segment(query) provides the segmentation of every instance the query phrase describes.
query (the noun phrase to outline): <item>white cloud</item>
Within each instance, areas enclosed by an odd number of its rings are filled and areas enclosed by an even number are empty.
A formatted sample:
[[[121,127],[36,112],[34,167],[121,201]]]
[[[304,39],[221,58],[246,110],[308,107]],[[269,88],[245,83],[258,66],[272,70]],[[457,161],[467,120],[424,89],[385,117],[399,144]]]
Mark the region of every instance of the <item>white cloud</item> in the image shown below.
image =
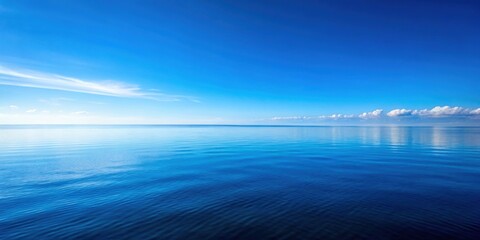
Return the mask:
[[[386,114],[390,117],[416,116],[421,117],[428,118],[451,117],[466,117],[471,116],[480,115],[480,108],[474,109],[465,108],[456,106],[457,107],[443,106],[437,106],[431,109],[414,110],[402,109],[395,109]]]
[[[14,110],[18,109],[19,107],[15,105],[9,105],[9,107],[8,105],[9,109]]]
[[[338,114],[331,114],[333,115],[323,116],[319,116],[320,119],[335,119],[333,120],[342,119],[347,119],[356,117],[354,115]]]
[[[475,115],[480,115],[480,108],[476,108],[478,109],[474,109],[470,111],[470,114]]]
[[[279,117],[274,117],[270,119],[273,120],[315,120],[330,119],[334,120],[343,119],[348,119],[355,118],[355,115],[351,114],[350,115],[344,114],[333,114],[331,115],[310,116],[299,116]]]
[[[394,109],[387,113],[387,116],[392,117],[403,116],[407,116],[411,115],[413,111],[412,110],[402,109]]]
[[[420,110],[419,114],[422,115],[440,116],[449,115],[461,115],[468,114],[469,111],[467,109],[460,107],[451,107],[447,106],[439,107],[441,106],[437,106],[426,112]]]
[[[312,117],[302,116],[291,116],[289,117],[273,117],[272,120],[305,120],[312,119]]]
[[[359,115],[358,117],[364,119],[378,118],[379,117],[382,115],[383,111],[382,109],[377,109],[371,112],[365,112]]]
[[[358,115],[348,114],[338,114],[314,116],[305,116],[283,117],[274,117],[269,120],[279,121],[296,120],[300,121],[311,120],[321,120],[358,119],[356,120],[362,119],[366,120],[371,119],[382,119],[382,121],[387,121],[394,118],[409,117],[417,119],[425,119],[448,118],[457,119],[461,118],[480,119],[480,108],[473,109],[461,107],[437,106],[431,109],[414,110],[402,108],[403,109],[393,109],[384,115],[382,109],[378,109],[370,112],[365,112]]]
[[[186,96],[164,94],[157,91],[146,91],[137,86],[115,81],[90,81],[48,73],[39,72],[27,70],[13,69],[0,66],[0,85],[8,85],[26,87],[50,89],[84,93],[117,97],[138,98],[150,99],[160,101],[177,101],[186,100],[198,102],[195,98]]]
[[[25,112],[28,113],[33,113],[37,112],[37,109],[29,109]]]

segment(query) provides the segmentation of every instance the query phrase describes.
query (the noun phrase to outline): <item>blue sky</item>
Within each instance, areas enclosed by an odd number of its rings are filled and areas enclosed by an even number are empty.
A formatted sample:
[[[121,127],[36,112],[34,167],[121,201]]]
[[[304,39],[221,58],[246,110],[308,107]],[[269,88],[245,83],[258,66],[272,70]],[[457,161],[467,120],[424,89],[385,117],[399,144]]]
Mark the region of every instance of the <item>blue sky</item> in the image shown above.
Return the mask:
[[[480,116],[480,4],[476,1],[240,1],[46,1],[0,0],[0,123],[208,123],[263,124],[409,124],[425,123],[477,124]]]

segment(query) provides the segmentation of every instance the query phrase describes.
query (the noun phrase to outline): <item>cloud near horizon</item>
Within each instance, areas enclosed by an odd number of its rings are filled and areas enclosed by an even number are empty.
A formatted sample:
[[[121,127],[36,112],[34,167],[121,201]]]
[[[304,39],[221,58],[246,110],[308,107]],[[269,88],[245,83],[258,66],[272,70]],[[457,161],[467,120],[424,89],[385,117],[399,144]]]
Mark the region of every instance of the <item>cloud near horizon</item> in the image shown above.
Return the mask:
[[[63,76],[55,74],[19,69],[12,69],[0,65],[0,85],[5,85],[36,88],[50,89],[74,92],[108,96],[116,97],[135,98],[140,98],[161,101],[177,101],[186,100],[195,102],[199,102],[195,98],[187,96],[164,94],[154,90],[144,90],[137,86],[116,81],[89,81],[76,78]]]
[[[384,110],[379,109],[369,112],[365,112],[358,115],[348,114],[338,114],[314,116],[302,116],[280,117],[274,117],[269,120],[279,121],[292,120],[296,121],[307,120],[329,120],[352,119],[364,120],[373,119],[394,119],[409,118],[428,119],[463,118],[480,119],[480,108],[473,109],[460,107],[441,106],[437,106],[430,109],[413,110],[409,109],[394,109],[384,114]]]
[[[383,111],[382,109],[377,109],[371,112],[365,112],[359,115],[358,117],[364,119],[378,118],[379,117],[382,115]]]
[[[480,116],[480,108],[474,109],[459,107],[442,106],[437,106],[429,110],[427,109],[418,110],[402,109],[395,109],[387,113],[387,116],[392,117],[404,117],[409,116],[430,117],[448,117],[450,116],[463,117]]]

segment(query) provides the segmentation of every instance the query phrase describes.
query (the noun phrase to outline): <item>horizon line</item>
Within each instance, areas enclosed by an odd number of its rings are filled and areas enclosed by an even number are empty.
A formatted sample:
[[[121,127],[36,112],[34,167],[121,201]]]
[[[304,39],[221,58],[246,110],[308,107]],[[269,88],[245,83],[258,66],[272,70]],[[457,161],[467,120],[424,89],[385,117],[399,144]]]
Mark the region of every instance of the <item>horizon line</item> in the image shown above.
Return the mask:
[[[62,127],[70,126],[74,127],[79,126],[77,127],[99,126],[97,127],[105,126],[105,127],[109,126],[126,127],[130,126],[145,127],[166,127],[170,126],[175,127],[175,126],[182,127],[243,127],[452,127],[452,128],[456,127],[479,128],[480,125],[451,125],[433,124],[425,125],[417,124],[419,125],[387,124],[380,124],[358,125],[306,125],[284,124],[160,124],[144,124],[140,123],[136,124],[118,124],[114,123],[96,124],[75,124],[77,123],[69,124],[68,123],[62,124],[50,124],[46,123],[38,124],[6,124],[0,123],[0,127],[16,127],[14,126],[23,127],[21,126],[28,127],[28,126],[35,127],[43,127],[55,126]]]

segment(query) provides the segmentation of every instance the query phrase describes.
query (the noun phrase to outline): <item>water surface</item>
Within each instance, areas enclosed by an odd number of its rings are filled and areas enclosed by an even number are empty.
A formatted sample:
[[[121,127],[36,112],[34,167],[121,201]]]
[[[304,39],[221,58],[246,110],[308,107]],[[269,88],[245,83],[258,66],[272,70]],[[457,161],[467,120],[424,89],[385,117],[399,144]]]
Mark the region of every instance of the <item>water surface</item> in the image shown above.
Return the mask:
[[[79,127],[3,126],[0,131],[0,239],[62,239],[77,238],[118,239],[126,238],[193,239],[480,239],[480,128],[390,127],[245,127],[223,126],[83,126]]]

